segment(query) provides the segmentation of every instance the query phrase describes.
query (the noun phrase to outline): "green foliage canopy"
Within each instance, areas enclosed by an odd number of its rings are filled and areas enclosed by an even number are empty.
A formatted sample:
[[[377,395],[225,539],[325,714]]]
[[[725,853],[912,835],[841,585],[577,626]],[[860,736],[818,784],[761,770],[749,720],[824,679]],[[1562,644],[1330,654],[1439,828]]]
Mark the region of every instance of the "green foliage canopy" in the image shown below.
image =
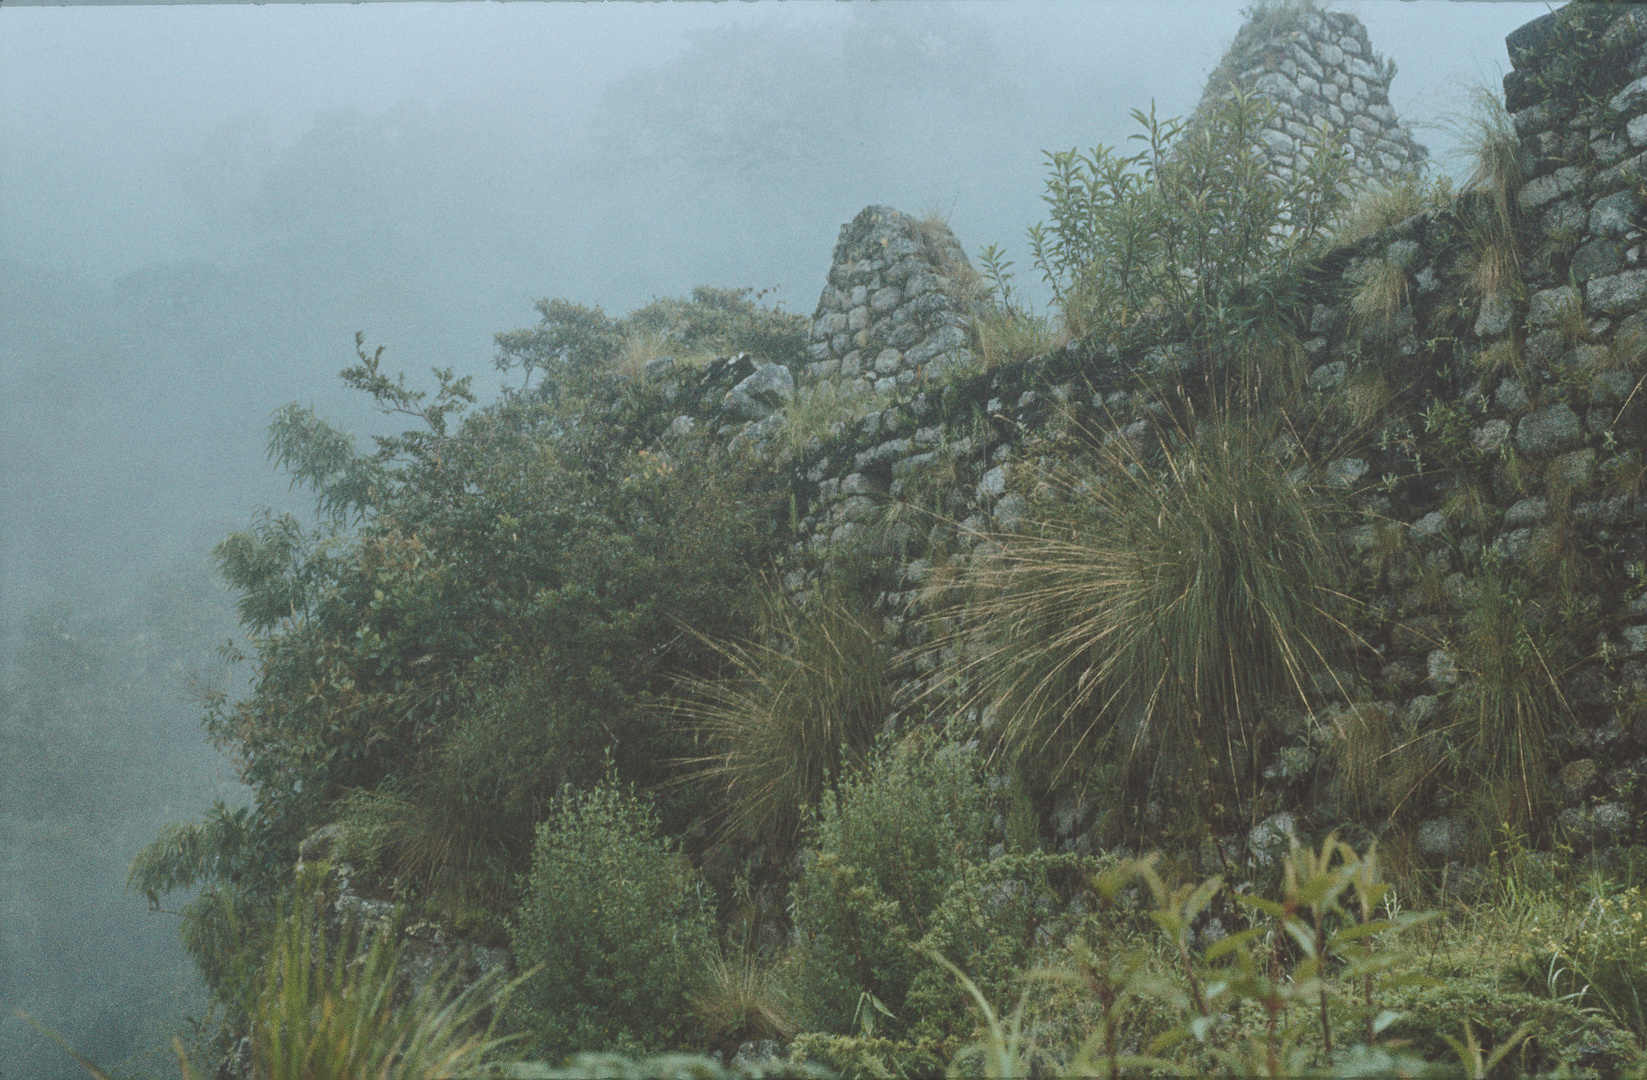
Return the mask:
[[[1323,132],[1300,170],[1285,174],[1264,152],[1263,138],[1276,110],[1273,105],[1234,89],[1227,98],[1210,103],[1191,121],[1163,120],[1135,109],[1145,150],[1126,156],[1108,147],[1047,153],[1050,225],[1037,224],[1029,232],[1034,261],[1064,312],[1069,329],[1078,336],[1095,331],[1113,334],[1145,321],[1171,337],[1189,336],[1198,346],[1216,352],[1261,314],[1274,308],[1275,293],[1296,287],[1298,257],[1323,237],[1346,202],[1346,160]]]
[[[218,820],[166,834],[146,853],[137,887],[156,895],[176,886],[227,884],[272,896],[304,837],[341,818],[370,877],[498,929],[534,835],[562,784],[584,785],[601,775],[607,752],[624,779],[652,785],[686,748],[649,700],[668,691],[680,671],[712,672],[724,658],[683,626],[726,639],[745,630],[745,593],[778,533],[778,493],[753,462],[690,438],[657,443],[671,413],[656,382],[613,367],[618,350],[639,330],[703,347],[758,343],[783,358],[801,342],[792,317],[758,308],[742,291],[700,290],[692,301],[657,302],[631,319],[609,319],[596,309],[545,300],[539,327],[500,336],[500,367],[527,377],[491,404],[476,406],[467,380],[437,369],[435,391],[414,390],[364,350],[342,377],[389,414],[415,423],[364,452],[308,409],[289,405],[274,416],[269,454],[314,494],[324,524],[310,529],[293,516],[264,513],[215,549],[220,569],[236,593],[255,668],[251,693],[238,702],[217,694],[205,720],[211,737],[234,755],[255,805],[236,822],[234,850],[209,851]],[[255,853],[262,870],[239,866],[232,853]]]

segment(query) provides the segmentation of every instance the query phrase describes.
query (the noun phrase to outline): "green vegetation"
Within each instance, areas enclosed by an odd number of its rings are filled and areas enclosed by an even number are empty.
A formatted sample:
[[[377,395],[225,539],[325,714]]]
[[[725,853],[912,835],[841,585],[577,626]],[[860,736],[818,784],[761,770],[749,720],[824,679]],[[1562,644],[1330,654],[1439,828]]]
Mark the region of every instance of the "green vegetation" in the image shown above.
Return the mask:
[[[1642,1067],[1640,858],[1579,864],[1524,848],[1555,815],[1552,766],[1574,722],[1574,686],[1601,617],[1581,601],[1602,578],[1575,528],[1578,487],[1477,439],[1479,403],[1437,393],[1448,314],[1426,314],[1436,339],[1401,353],[1389,324],[1417,325],[1413,251],[1392,242],[1341,253],[1330,295],[1309,262],[1333,241],[1442,197],[1419,187],[1392,189],[1345,220],[1344,160],[1323,144],[1298,175],[1281,176],[1253,146],[1269,107],[1236,93],[1189,125],[1142,115],[1144,153],[1049,154],[1049,223],[1032,231],[1035,266],[1054,290],[1061,329],[1019,305],[1004,254],[987,247],[979,280],[950,265],[983,367],[939,387],[947,428],[919,430],[916,411],[828,382],[805,387],[751,439],[708,423],[752,357],[800,368],[805,325],[735,291],[705,289],[617,318],[564,300],[542,302],[540,326],[499,336],[500,367],[518,382],[488,405],[448,371],[418,392],[363,350],[344,380],[414,426],[367,451],[296,405],[275,416],[270,454],[316,496],[322,528],[266,515],[216,550],[250,636],[251,694],[208,701],[207,730],[239,760],[254,803],[166,829],[134,862],[130,883],[153,903],[188,889],[182,933],[225,1019],[217,1050],[245,1035],[274,1078],[287,1036],[358,1018],[361,1073],[417,1076],[416,1037],[452,1069],[491,1057],[511,1075],[725,1074],[757,1048],[797,1073],[820,1065],[848,1077],[1177,1074],[1410,1075]],[[400,986],[389,936],[316,935],[318,859],[324,846],[352,893],[514,952],[520,982]],[[978,485],[955,446],[981,457],[998,405],[956,422],[973,390],[1065,340],[1102,359],[1112,383],[1058,396],[1052,422],[991,459],[1004,487],[995,530],[946,520]],[[1443,222],[1469,251],[1445,270],[1474,301],[1519,289],[1513,191],[1499,126],[1484,144],[1486,166]],[[1342,391],[1305,384],[1309,312],[1322,300],[1348,311]],[[1491,546],[1504,495],[1539,491],[1547,504],[1515,559]],[[826,478],[858,501],[834,538],[796,534]],[[1525,372],[1514,343],[1444,357],[1462,381]],[[912,466],[859,454],[848,437],[869,430],[931,451]],[[1075,423],[1077,395],[1113,421],[1100,431]],[[1429,663],[1430,691],[1381,650]],[[897,615],[922,581],[926,622]],[[1435,528],[1409,526],[1418,504],[1442,508]],[[931,220],[917,226],[916,245],[947,245]],[[1421,815],[1443,823],[1445,844],[1418,832]],[[1536,389],[1553,402],[1577,377]]]
[[[711,674],[726,661],[708,640],[737,640],[754,625],[751,585],[780,534],[782,497],[751,455],[728,457],[708,439],[676,439],[667,455],[653,448],[669,418],[661,383],[612,371],[626,333],[668,317],[668,332],[696,345],[723,331],[731,342],[774,349],[799,347],[792,319],[758,311],[738,294],[701,292],[695,301],[652,305],[632,322],[549,301],[540,327],[500,337],[500,366],[525,380],[492,405],[474,409],[466,381],[437,372],[438,388],[426,394],[382,373],[379,354],[362,353],[344,379],[416,426],[364,453],[310,412],[293,406],[275,416],[270,453],[315,494],[325,525],[307,530],[294,518],[265,515],[216,549],[222,571],[236,591],[255,671],[251,695],[233,702],[220,690],[208,701],[207,731],[240,762],[254,804],[167,832],[137,859],[131,885],[155,899],[174,890],[200,890],[184,907],[183,934],[216,1001],[242,1017],[303,840],[332,825],[367,894],[397,897],[486,939],[504,941],[540,824],[549,817],[564,784],[584,787],[605,776],[608,755],[623,781],[654,785],[691,751],[691,734],[663,721],[656,706],[686,673]],[[668,800],[659,809],[675,834],[700,811]]]
[[[554,1059],[576,1050],[629,1052],[673,1048],[683,1045],[691,1019],[689,1000],[697,990],[712,939],[710,903],[690,864],[660,836],[656,813],[610,778],[584,791],[565,790],[538,829],[531,870],[511,938],[518,964],[541,969],[542,977],[528,979],[518,994],[515,1022],[532,1036],[534,1050]]]
[[[1107,147],[1048,154],[1050,225],[1035,225],[1029,234],[1036,267],[1052,289],[1069,333],[1080,339],[1096,334],[1124,341],[1128,330],[1143,325],[1156,340],[1188,341],[1191,347],[1220,359],[1257,316],[1271,314],[1299,289],[1300,257],[1322,242],[1345,203],[1343,155],[1323,136],[1297,174],[1284,176],[1262,151],[1259,135],[1276,107],[1234,90],[1229,98],[1212,104],[1189,125],[1134,111],[1146,149],[1126,157]]]
[[[1347,627],[1336,538],[1329,532],[1337,506],[1327,486],[1287,456],[1275,430],[1204,421],[1197,430],[1165,433],[1153,449],[1117,439],[1087,467],[1044,473],[1023,524],[1000,539],[1001,552],[977,564],[970,577],[976,594],[961,617],[970,660],[960,674],[978,686],[973,702],[994,717],[990,736],[1006,754],[1057,784],[1105,767],[1136,793],[1135,806],[1169,788],[1191,834],[1252,800],[1260,762],[1274,743],[1268,717],[1280,698],[1307,704],[1316,676],[1325,672]]]
[[[717,677],[686,676],[680,713],[695,724],[712,754],[699,760],[694,778],[715,791],[726,812],[721,832],[773,845],[780,852],[793,851],[804,816],[816,806],[837,779],[866,765],[873,742],[891,707],[892,688],[878,628],[843,597],[813,596],[805,608],[773,589],[756,637],[748,646],[720,645],[728,669]]]
[[[796,1000],[803,1022],[809,1030],[883,1032],[887,1038],[909,1033],[930,1016],[910,1013],[907,1002],[926,966],[912,947],[928,934],[947,890],[983,853],[985,801],[974,756],[952,745],[930,749],[905,744],[882,755],[869,775],[843,781],[836,799],[825,802],[817,818],[816,846],[796,884],[795,913],[800,939],[796,960]]]

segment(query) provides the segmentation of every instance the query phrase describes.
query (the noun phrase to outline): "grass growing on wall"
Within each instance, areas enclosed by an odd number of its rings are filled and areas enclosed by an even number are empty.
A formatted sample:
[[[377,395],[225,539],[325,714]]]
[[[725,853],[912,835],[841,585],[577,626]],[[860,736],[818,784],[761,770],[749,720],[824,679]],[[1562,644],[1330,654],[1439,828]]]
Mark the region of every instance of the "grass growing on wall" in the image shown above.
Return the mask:
[[[1179,807],[1232,811],[1251,790],[1259,757],[1271,740],[1266,710],[1279,699],[1302,700],[1347,633],[1331,495],[1280,448],[1276,430],[1248,423],[1204,421],[1198,429],[1164,432],[1154,450],[1114,439],[1089,468],[1052,470],[1034,478],[1042,490],[1020,528],[994,538],[999,553],[974,561],[964,637],[971,658],[959,676],[976,681],[973,704],[986,712],[990,737],[1009,755],[1038,762],[1056,781],[1100,760],[1120,761],[1144,790],[1171,790]]]
[[[718,644],[728,669],[720,678],[686,677],[680,682],[679,714],[694,728],[709,753],[690,764],[694,778],[712,792],[720,806],[722,833],[776,846],[778,851],[792,850],[806,814],[821,801],[832,784],[866,765],[874,739],[890,713],[892,689],[878,629],[867,614],[842,596],[815,596],[804,607],[774,588],[769,590],[757,640],[744,644]]]

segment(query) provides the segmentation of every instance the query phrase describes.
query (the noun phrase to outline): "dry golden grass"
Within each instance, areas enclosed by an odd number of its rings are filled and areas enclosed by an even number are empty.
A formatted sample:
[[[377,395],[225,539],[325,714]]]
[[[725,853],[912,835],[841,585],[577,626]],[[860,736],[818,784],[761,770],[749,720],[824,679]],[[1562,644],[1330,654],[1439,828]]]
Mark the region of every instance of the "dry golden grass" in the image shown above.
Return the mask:
[[[796,1029],[780,972],[776,965],[767,963],[747,949],[733,950],[723,948],[710,955],[704,963],[700,988],[690,1001],[691,1007],[711,1043],[733,1049],[742,1042],[767,1039],[786,1041],[794,1036]]]
[[[1335,224],[1331,239],[1334,245],[1343,246],[1380,233],[1393,226],[1433,207],[1432,195],[1420,179],[1410,178],[1368,187],[1359,192]]]
[[[1007,364],[1025,361],[1047,354],[1062,347],[1072,339],[1067,329],[1056,329],[1047,317],[1026,313],[1006,311],[990,307],[973,320],[975,350],[986,372]]]
[[[1337,536],[1329,521],[1333,501],[1324,488],[1293,479],[1264,424],[1203,421],[1199,432],[1168,435],[1159,461],[1124,442],[1111,442],[1092,471],[1046,473],[1041,497],[1018,530],[990,537],[999,553],[971,565],[971,599],[953,644],[965,653],[956,675],[978,688],[971,704],[993,718],[992,733],[1005,752],[1043,764],[1057,783],[1103,755],[1140,767],[1180,769],[1173,790],[1188,805],[1213,789],[1226,790],[1267,736],[1266,706],[1278,697],[1300,696],[1350,632],[1343,621]]]
[[[1408,304],[1410,296],[1405,267],[1396,261],[1381,257],[1366,260],[1354,268],[1347,277],[1355,286],[1350,305],[1358,326],[1364,328],[1378,321],[1396,315]]]
[[[1364,428],[1378,419],[1397,395],[1382,371],[1372,365],[1362,365],[1351,372],[1341,391],[1341,400],[1352,424],[1358,428]]]
[[[796,841],[804,816],[841,774],[862,767],[891,706],[891,688],[876,619],[837,597],[811,597],[804,606],[771,588],[756,641],[745,644],[711,642],[730,670],[722,678],[690,677],[681,680],[676,711],[711,748],[708,754],[687,762],[689,778],[716,791],[723,809],[722,833],[747,837],[788,850]]]

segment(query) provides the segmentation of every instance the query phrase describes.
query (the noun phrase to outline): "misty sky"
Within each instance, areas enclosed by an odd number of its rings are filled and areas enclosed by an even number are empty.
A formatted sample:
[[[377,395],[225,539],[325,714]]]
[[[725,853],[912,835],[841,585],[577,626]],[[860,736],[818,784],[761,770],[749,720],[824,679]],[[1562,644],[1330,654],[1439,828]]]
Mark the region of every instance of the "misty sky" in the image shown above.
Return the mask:
[[[316,403],[357,429],[373,418],[336,388],[358,330],[408,372],[450,364],[494,388],[492,333],[532,322],[532,300],[560,295],[620,313],[700,284],[770,287],[789,310],[813,309],[839,225],[871,202],[946,213],[967,251],[1000,242],[1030,279],[1022,235],[1041,214],[1042,150],[1125,141],[1133,107],[1185,113],[1242,21],[1237,2],[1073,3],[583,3],[0,7],[0,365],[9,389],[0,408],[0,606],[10,610],[56,596],[86,603],[182,551],[198,553],[261,502],[300,506],[262,461],[263,424],[272,408],[293,399]],[[1545,4],[1342,0],[1368,27],[1374,48],[1399,62],[1392,103],[1445,164],[1450,137],[1436,126],[1473,81],[1497,85],[1507,32],[1548,9]]]

